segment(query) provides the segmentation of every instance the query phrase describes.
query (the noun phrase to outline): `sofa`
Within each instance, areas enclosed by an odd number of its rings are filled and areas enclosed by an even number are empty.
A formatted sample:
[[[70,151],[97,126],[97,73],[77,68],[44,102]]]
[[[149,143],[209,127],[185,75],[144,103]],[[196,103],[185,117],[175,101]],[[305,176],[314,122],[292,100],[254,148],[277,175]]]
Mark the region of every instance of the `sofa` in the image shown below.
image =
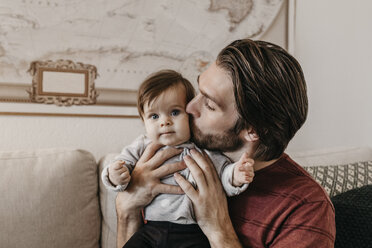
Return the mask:
[[[89,248],[97,247],[108,248],[116,247],[116,232],[115,193],[109,192],[103,186],[99,176],[105,164],[118,154],[113,153],[105,156],[98,161],[87,151],[69,148],[48,149],[23,151],[6,151],[0,152],[0,191],[1,195],[0,210],[0,247],[9,248],[15,247],[20,248],[68,247]],[[288,154],[300,164],[323,186],[334,202],[336,211],[336,222],[337,228],[336,247],[372,247],[371,200],[370,196],[372,181],[372,149],[368,147],[359,147],[355,148],[341,148]],[[352,232],[347,228],[351,226],[357,230]]]

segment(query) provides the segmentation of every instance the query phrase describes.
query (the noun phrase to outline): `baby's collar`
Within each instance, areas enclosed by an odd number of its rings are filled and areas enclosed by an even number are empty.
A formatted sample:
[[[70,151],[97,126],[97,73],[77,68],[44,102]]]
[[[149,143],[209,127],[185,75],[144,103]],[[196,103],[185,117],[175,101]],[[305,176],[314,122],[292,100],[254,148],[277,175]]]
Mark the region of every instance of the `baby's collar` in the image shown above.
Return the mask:
[[[165,146],[165,148],[173,147],[178,148],[186,148],[191,149],[196,148],[195,144],[191,142],[187,142],[174,146]]]

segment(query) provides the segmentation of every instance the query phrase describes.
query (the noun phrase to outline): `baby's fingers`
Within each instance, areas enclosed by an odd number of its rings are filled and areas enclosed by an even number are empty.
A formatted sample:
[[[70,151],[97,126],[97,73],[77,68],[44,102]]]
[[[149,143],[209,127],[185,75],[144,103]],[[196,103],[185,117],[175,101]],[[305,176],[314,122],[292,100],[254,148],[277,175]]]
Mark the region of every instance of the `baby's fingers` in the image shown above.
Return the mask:
[[[247,162],[245,163],[240,165],[239,167],[239,171],[252,172],[254,172],[253,163]]]
[[[251,157],[250,159],[250,156],[248,152],[244,152],[241,157],[240,156],[239,162],[244,163],[248,162],[252,164],[254,163],[254,161]]]
[[[112,167],[114,170],[118,170],[122,169],[124,164],[125,164],[125,161],[119,160],[121,161],[116,161],[112,166]]]
[[[253,181],[253,177],[249,176],[245,176],[244,181],[244,183],[251,183]]]
[[[242,163],[247,166],[253,166],[254,164],[254,160],[250,158],[246,158],[242,160]]]
[[[119,176],[120,178],[121,184],[124,184],[130,181],[131,176],[130,176],[129,172],[125,172],[123,173]]]
[[[130,174],[128,170],[125,171],[120,174],[120,178],[125,178],[129,176],[130,176]]]

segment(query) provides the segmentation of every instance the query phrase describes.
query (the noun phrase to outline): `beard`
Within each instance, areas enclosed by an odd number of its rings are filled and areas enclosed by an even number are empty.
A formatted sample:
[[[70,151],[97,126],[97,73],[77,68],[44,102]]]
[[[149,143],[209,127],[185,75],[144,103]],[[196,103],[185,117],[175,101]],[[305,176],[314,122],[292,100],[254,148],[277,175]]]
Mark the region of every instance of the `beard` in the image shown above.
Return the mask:
[[[231,152],[235,151],[239,149],[243,146],[244,142],[238,135],[239,132],[237,126],[238,122],[231,128],[219,134],[205,134],[196,126],[194,121],[192,117],[190,119],[191,139],[199,148],[206,149],[213,151]]]

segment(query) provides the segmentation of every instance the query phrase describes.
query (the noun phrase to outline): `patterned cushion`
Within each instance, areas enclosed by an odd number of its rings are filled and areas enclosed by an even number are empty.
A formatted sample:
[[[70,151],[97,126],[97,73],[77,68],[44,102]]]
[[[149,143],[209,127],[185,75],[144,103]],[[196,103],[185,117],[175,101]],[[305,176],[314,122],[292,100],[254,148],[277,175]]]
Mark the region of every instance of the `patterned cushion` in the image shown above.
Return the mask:
[[[313,178],[321,185],[322,185],[331,198],[332,197],[339,194],[353,189],[372,184],[372,161],[364,161],[355,163],[342,165],[322,166],[314,166],[304,167]]]
[[[372,185],[368,185],[360,188],[351,190],[331,198],[332,201],[335,208],[336,230],[336,238],[335,247],[338,248],[350,248],[348,247],[368,248],[372,247]]]

